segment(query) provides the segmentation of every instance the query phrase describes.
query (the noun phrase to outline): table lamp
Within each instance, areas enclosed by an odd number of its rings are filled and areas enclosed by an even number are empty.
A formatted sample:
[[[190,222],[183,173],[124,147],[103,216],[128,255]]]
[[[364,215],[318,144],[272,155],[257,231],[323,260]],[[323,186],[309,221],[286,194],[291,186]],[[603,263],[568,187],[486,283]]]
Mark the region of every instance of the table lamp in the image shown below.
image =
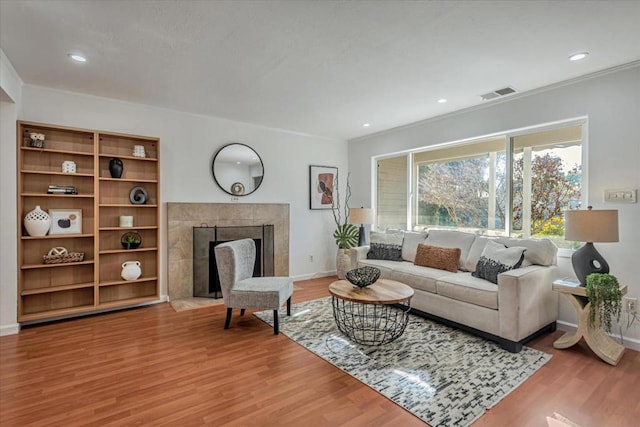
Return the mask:
[[[574,252],[572,256],[572,263],[574,271],[582,286],[586,285],[586,277],[593,273],[609,273],[609,266],[606,261],[593,245],[594,242],[618,242],[618,210],[593,210],[590,205],[587,210],[571,210],[565,211],[565,240],[586,242],[584,246]]]
[[[362,208],[351,208],[349,211],[349,222],[353,224],[360,224],[359,233],[359,237],[358,246],[362,246],[366,245],[366,234],[364,224],[373,224],[374,220],[374,213],[373,209],[369,208]]]

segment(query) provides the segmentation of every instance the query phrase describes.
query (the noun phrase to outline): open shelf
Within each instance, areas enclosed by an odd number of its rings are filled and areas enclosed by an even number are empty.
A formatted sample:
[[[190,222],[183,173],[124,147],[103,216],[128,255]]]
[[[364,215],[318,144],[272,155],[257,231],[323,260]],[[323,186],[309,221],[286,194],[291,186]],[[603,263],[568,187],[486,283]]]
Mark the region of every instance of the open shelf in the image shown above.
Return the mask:
[[[76,265],[81,265],[94,264],[94,260],[85,260],[87,261],[75,262],[64,263],[50,264],[26,264],[21,266],[22,270],[34,269],[47,268],[51,268],[68,267]]]
[[[56,292],[77,289],[88,288],[92,288],[95,286],[93,282],[89,282],[91,283],[86,283],[76,284],[57,286],[53,286],[45,288],[31,289],[21,291],[21,295],[33,295],[52,292]]]
[[[55,149],[42,148],[25,147],[21,147],[20,146],[21,150],[28,151],[46,153],[50,153],[70,155],[93,156],[94,156],[94,152],[88,153],[90,152],[74,151]]]

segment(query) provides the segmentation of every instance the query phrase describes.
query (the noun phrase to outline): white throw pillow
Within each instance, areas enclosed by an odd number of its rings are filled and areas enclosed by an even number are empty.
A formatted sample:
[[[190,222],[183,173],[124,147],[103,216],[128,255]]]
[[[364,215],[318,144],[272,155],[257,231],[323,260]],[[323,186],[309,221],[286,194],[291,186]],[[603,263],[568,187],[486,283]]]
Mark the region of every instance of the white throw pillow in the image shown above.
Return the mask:
[[[472,276],[487,280],[497,285],[497,277],[500,273],[520,267],[524,258],[524,253],[528,248],[515,246],[508,248],[501,244],[491,240],[489,240],[486,245],[478,262]]]
[[[496,241],[508,247],[518,246],[527,248],[522,266],[525,267],[533,264],[547,266],[556,264],[557,252],[557,246],[550,239],[521,239],[505,237],[499,237]]]

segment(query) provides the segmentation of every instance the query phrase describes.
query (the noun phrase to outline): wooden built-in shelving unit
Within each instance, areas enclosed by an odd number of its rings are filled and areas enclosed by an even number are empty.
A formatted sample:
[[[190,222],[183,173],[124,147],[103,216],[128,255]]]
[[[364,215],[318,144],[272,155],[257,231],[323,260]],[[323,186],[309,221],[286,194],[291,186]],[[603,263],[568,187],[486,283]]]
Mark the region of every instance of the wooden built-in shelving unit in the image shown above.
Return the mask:
[[[92,312],[98,310],[128,306],[155,300],[159,298],[159,160],[159,140],[155,138],[20,121],[18,125],[18,219],[19,223],[18,256],[18,321],[26,322]],[[38,205],[47,212],[51,209],[82,209],[82,233],[29,236],[23,226],[23,218]],[[80,262],[53,264],[44,264],[43,257],[51,248],[59,246],[65,247],[71,252],[85,252],[84,260]],[[136,260],[141,262],[142,276],[135,281],[125,281],[120,276],[122,262]],[[120,243],[121,235],[128,231],[136,231],[142,236],[142,246],[133,250],[124,249]],[[134,205],[128,200],[131,188],[142,185],[149,195],[146,204]],[[111,178],[109,163],[115,156],[125,163],[122,178]],[[75,186],[79,194],[47,194],[48,185],[62,185]],[[32,132],[45,134],[45,148],[30,147],[30,136]],[[118,227],[121,214],[134,216],[134,228]],[[67,160],[76,162],[76,173],[62,173],[62,163]],[[146,157],[132,156],[134,145],[144,145]]]

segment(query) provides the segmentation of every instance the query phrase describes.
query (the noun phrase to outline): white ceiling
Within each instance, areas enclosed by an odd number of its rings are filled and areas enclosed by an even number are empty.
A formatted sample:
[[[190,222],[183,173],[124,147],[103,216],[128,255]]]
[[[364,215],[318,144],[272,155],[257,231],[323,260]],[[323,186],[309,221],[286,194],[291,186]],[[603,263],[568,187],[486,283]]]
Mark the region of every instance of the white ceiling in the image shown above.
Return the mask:
[[[328,137],[351,139],[483,103],[478,95],[507,86],[525,91],[640,59],[640,1],[170,1],[20,1],[0,0],[0,46],[25,83],[102,96]],[[85,64],[72,63],[66,53],[80,51],[89,58]],[[591,53],[585,61],[569,62],[569,54],[585,50]],[[438,98],[448,98],[448,104],[437,104]]]

